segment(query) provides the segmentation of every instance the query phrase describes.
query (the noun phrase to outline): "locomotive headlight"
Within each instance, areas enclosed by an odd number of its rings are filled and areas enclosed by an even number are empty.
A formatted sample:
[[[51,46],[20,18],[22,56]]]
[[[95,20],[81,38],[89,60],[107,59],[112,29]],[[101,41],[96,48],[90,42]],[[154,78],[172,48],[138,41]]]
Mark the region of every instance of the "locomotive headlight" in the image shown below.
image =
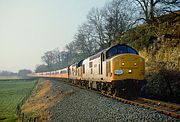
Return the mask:
[[[128,70],[128,73],[132,73],[132,70]]]

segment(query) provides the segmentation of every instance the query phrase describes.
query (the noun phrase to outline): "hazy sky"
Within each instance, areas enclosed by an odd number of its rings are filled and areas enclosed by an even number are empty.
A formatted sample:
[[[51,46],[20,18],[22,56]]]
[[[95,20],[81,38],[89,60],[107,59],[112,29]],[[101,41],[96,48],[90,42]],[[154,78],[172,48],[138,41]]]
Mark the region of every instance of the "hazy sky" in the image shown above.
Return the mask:
[[[72,41],[74,35],[77,31],[79,25],[86,21],[86,17],[89,11],[93,7],[103,7],[105,3],[112,0],[0,0],[0,70],[5,70],[17,72],[20,69],[30,69],[34,70],[37,64],[42,64],[41,57],[45,52],[56,48],[63,49],[65,45]]]

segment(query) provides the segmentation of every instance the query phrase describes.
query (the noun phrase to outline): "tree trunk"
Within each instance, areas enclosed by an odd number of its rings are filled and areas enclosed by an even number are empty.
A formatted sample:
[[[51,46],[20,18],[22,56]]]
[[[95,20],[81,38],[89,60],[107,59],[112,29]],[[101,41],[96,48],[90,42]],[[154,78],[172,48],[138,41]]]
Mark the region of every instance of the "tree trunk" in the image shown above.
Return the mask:
[[[153,21],[154,19],[154,0],[151,0],[150,3],[150,12],[149,15],[150,13],[149,17],[150,15],[150,20]]]

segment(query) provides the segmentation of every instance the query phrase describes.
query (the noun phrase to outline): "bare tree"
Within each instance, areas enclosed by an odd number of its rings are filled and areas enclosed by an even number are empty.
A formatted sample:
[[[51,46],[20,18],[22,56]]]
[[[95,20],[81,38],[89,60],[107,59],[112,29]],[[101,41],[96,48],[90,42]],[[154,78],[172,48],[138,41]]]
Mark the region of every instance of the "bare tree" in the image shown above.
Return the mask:
[[[105,29],[106,39],[111,41],[111,40],[115,39],[121,35],[124,32],[129,29],[131,23],[133,18],[133,13],[134,13],[132,8],[133,6],[131,5],[129,0],[114,0],[110,3],[106,4],[106,5],[103,9],[103,13],[105,24],[104,22]],[[108,40],[107,43],[109,43]]]
[[[157,12],[170,11],[172,12],[172,9],[180,6],[180,2],[179,4],[178,0],[134,0],[135,3],[138,7],[139,5],[142,11],[143,11],[144,17],[143,17],[139,19],[143,19],[147,22],[153,21],[155,17],[155,15],[161,14]]]
[[[127,0],[113,0],[113,1],[106,4],[102,9],[94,8],[90,11],[87,17],[89,26],[93,27],[92,31],[91,32],[92,36],[97,44],[99,45],[101,49],[100,50],[108,47],[111,46],[111,42],[116,39],[124,32],[130,28],[132,26],[130,26],[133,21],[134,17],[134,12],[133,7],[134,6],[129,3],[133,1]]]
[[[52,50],[52,52],[54,56],[54,63],[57,63],[61,62],[62,58],[61,60],[61,54],[59,49],[58,48],[54,48],[56,49]]]
[[[37,65],[35,71],[36,72],[41,72],[48,71],[49,70],[47,66],[48,65],[42,64],[41,65]]]
[[[18,76],[24,79],[29,78],[28,75],[28,74],[32,73],[32,71],[27,69],[23,69],[18,71]]]
[[[76,53],[77,55],[76,50],[75,46],[76,48],[75,43],[74,41],[73,41],[71,42],[68,44],[67,44],[65,48],[66,48],[68,54],[68,58],[69,62],[68,60],[69,64],[75,63],[77,59]]]
[[[93,35],[93,28],[89,25],[87,24],[89,23],[86,23],[82,24],[79,28],[78,33],[75,35],[74,40],[76,43],[75,45],[78,52],[84,54],[84,58],[95,53],[97,51],[98,47],[97,41],[95,41],[95,39]]]
[[[49,68],[52,68],[52,66],[55,62],[55,56],[53,52],[54,51],[49,51],[45,53],[44,56],[41,57],[42,60],[46,63]]]
[[[88,25],[92,27],[93,28],[91,32],[91,35],[94,40],[100,47],[104,48],[106,47],[105,45],[111,40],[105,40],[105,36],[104,21],[103,11],[100,9],[96,8],[92,8],[87,17],[88,21]]]

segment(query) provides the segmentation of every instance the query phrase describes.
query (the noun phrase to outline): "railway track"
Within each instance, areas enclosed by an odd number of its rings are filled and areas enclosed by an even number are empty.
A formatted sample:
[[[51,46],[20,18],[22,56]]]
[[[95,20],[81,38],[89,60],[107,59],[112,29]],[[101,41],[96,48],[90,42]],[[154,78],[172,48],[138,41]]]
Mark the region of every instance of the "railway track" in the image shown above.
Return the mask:
[[[88,89],[87,88],[83,86],[77,85],[74,84],[69,82],[64,82],[70,85],[78,87],[82,89],[86,89],[87,90],[96,92],[96,93],[104,95],[104,96],[112,98],[117,100],[123,103],[128,104],[134,105],[136,106],[143,107],[143,108],[151,110],[156,111],[163,114],[173,117],[178,118],[180,118],[180,106],[178,105],[173,104],[160,101],[153,100],[144,98],[139,98],[132,100],[130,100],[119,97],[108,94],[105,93],[100,91]]]
[[[102,93],[100,93],[108,97],[110,97],[114,99],[118,100],[124,103],[138,106],[151,110],[157,111],[157,112],[165,114],[172,117],[179,118],[180,118],[180,106],[178,105],[176,105],[172,104],[159,101],[152,100],[144,98],[139,98],[135,100],[128,100],[123,98],[117,97],[110,95]]]

